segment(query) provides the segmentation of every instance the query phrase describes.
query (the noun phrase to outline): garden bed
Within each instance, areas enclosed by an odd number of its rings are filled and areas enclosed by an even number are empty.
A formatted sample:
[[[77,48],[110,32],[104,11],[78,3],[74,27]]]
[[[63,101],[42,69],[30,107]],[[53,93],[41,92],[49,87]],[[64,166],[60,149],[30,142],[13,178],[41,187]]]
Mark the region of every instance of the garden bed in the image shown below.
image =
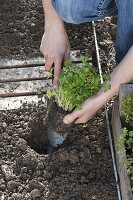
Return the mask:
[[[115,102],[113,106],[112,117],[112,125],[114,141],[114,145],[116,154],[117,167],[119,175],[120,181],[121,192],[122,196],[122,200],[132,200],[133,195],[131,191],[131,182],[125,165],[127,161],[127,157],[126,154],[122,155],[120,155],[119,142],[120,136],[122,133],[122,128],[124,128],[126,123],[122,116],[121,111],[122,102],[125,96],[133,91],[133,84],[124,84],[122,85],[121,85],[119,97],[119,102],[118,100],[116,101]],[[124,145],[122,145],[121,149],[125,149]]]
[[[1,101],[6,102],[7,108],[5,105],[1,105],[0,118],[0,128],[1,132],[0,137],[0,150],[1,162],[0,175],[1,179],[0,190],[0,197],[5,199],[12,200],[16,199],[25,200],[35,199],[36,196],[41,200],[47,199],[50,200],[54,199],[65,200],[77,199],[78,200],[98,199],[105,200],[108,198],[110,200],[117,200],[117,196],[116,185],[114,176],[107,131],[104,122],[104,114],[101,109],[95,117],[88,123],[88,127],[84,128],[80,125],[73,125],[70,133],[69,133],[65,142],[60,148],[56,150],[49,144],[46,123],[46,101],[44,95],[37,96],[36,104],[26,104],[27,100],[34,99],[30,96],[24,97],[20,96],[30,92],[27,87],[26,93],[21,93],[23,92],[20,88],[16,88],[11,92],[9,89],[5,92],[1,90]],[[29,77],[24,77],[21,72],[25,69],[23,66],[17,68],[15,66],[11,68],[16,72],[16,81],[23,85],[23,78],[33,79],[35,78],[34,74],[35,74],[34,68],[27,67],[26,69],[32,69]],[[14,74],[5,66],[0,70],[2,74],[7,70],[2,80],[3,84],[14,80]],[[38,73],[38,78],[45,77],[45,74]],[[37,84],[36,87],[32,87],[32,92],[37,92]],[[2,97],[3,94],[16,97]],[[22,98],[26,98],[25,103],[20,107],[24,101]],[[15,103],[21,99],[20,105]],[[73,60],[79,61],[74,55]],[[45,90],[49,88],[45,84]],[[33,80],[27,82],[28,85]]]
[[[1,31],[0,40],[0,59],[7,59],[9,60],[14,59],[23,60],[36,58],[42,56],[39,49],[42,36],[44,32],[44,16],[42,6],[42,1],[29,0],[28,2],[24,0],[17,0],[12,2],[12,0],[6,0],[0,2],[0,33]],[[110,69],[115,65],[114,58],[114,37],[112,37],[112,32],[114,36],[114,30],[115,25],[111,18],[107,18],[107,19],[97,22],[97,28],[98,36],[102,58],[101,61],[103,68]],[[91,23],[87,23],[78,25],[76,25],[65,23],[66,30],[68,34],[69,39],[72,50],[79,50],[84,51],[85,48],[93,52],[95,51],[95,47],[93,34],[92,30]]]
[[[1,132],[0,137],[0,145],[1,169],[0,173],[1,181],[0,188],[1,194],[1,198],[3,194],[6,199],[14,200],[13,199],[29,200],[32,199],[34,195],[38,195],[40,199],[46,199],[53,200],[51,199],[68,200],[72,199],[83,200],[93,199],[102,200],[117,200],[116,186],[114,177],[108,137],[106,128],[104,124],[103,115],[101,110],[89,123],[87,128],[78,125],[73,127],[64,145],[61,146],[57,151],[53,151],[49,145],[47,137],[47,133],[44,120],[46,112],[46,108],[43,102],[39,102],[38,106],[30,105],[31,106],[25,105],[22,109],[3,111],[0,112],[0,128]]]
[[[9,97],[6,105],[0,104],[0,184],[0,198],[6,200],[28,200],[37,198],[40,200],[80,200],[118,200],[113,168],[113,165],[110,150],[107,131],[104,120],[104,114],[102,109],[96,114],[88,124],[88,127],[84,128],[81,125],[73,126],[72,130],[64,144],[56,152],[49,144],[47,134],[47,129],[45,124],[46,110],[45,98],[38,94],[37,88],[40,88],[38,83],[38,87],[29,87],[31,93],[31,88],[36,90],[33,96],[14,97],[12,105]],[[41,56],[39,49],[41,38],[43,33],[44,21],[41,1],[29,0],[28,2],[19,0],[15,1],[10,1],[0,2],[0,28],[1,34],[0,47],[0,58],[2,62],[14,60],[20,61],[32,60]],[[110,32],[113,26],[110,17],[104,20],[97,22],[96,26],[97,30],[101,56],[101,62],[103,71],[110,72],[115,65],[114,44]],[[65,24],[73,51],[74,50],[81,50],[88,49],[88,52],[95,52],[95,47],[91,24],[74,25]],[[12,87],[9,81],[5,88],[0,92],[6,96],[10,88],[10,95],[16,91],[16,96],[19,95],[19,91],[24,94],[23,90],[16,85]],[[16,74],[14,78],[29,79],[28,73],[25,77],[20,73]],[[17,105],[16,98],[21,102],[25,102],[23,106]],[[4,81],[6,73],[1,79],[1,85],[5,85]],[[36,71],[39,79],[44,74]],[[1,95],[0,102],[2,103],[5,98]],[[31,103],[34,97],[36,104]],[[22,73],[22,68],[17,71]],[[43,84],[42,90],[46,89]],[[39,68],[43,70],[43,65]],[[11,71],[7,69],[9,75]],[[23,74],[25,74],[23,69]]]

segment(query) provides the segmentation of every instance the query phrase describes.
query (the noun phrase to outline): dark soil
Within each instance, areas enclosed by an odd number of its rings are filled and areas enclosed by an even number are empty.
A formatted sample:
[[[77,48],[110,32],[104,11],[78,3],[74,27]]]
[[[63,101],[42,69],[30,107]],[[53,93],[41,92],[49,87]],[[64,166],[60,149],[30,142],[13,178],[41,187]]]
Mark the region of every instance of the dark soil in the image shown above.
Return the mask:
[[[41,0],[38,1],[32,0],[27,1],[23,0],[18,0],[14,1],[10,0],[9,1],[5,0],[5,1],[0,0],[0,33],[1,31],[0,38],[0,59],[27,59],[42,56],[39,49],[42,36],[44,32],[44,18]],[[102,70],[107,72],[111,72],[115,66],[115,62],[114,55],[115,57],[114,45],[116,25],[116,18],[107,18],[104,20],[96,22],[96,27],[100,51]],[[82,50],[87,49],[93,53],[95,52],[95,47],[93,33],[91,23],[89,23],[78,25],[74,25],[65,23],[66,30],[68,34],[72,50]]]
[[[0,112],[0,199],[8,200],[28,200],[32,199],[47,200],[108,200],[117,200],[116,186],[113,171],[111,155],[110,151],[107,131],[105,126],[103,112],[101,111],[90,121],[88,127],[84,128],[80,125],[74,126],[63,145],[57,150],[53,152],[49,144],[47,136],[47,128],[45,123],[46,113],[46,109],[41,101],[38,106],[32,105],[28,106],[26,105],[21,109]],[[44,20],[41,0],[38,1],[32,0],[27,1],[21,0],[0,0],[0,59],[26,59],[40,56],[39,48],[44,29]],[[110,23],[112,19],[108,18],[104,20],[97,22],[96,25],[101,56],[102,70],[108,72],[112,71],[115,65],[114,56],[114,40],[115,24]],[[76,25],[65,24],[69,36],[72,49],[77,49],[81,50],[88,49],[94,52],[95,48],[91,25],[90,24]]]
[[[23,59],[36,57],[41,56],[39,49],[42,35],[43,35],[44,31],[44,18],[41,0],[38,1],[32,0],[27,1],[23,0],[18,0],[14,1],[10,0],[6,0],[4,1],[0,0],[0,33],[1,31],[0,38],[0,57],[9,59],[13,58],[18,59]],[[88,44],[94,39],[92,39],[92,35],[91,26],[86,24],[87,25],[80,25],[76,26],[66,24],[66,28],[70,38],[70,41],[72,49],[76,49],[74,48],[78,46],[78,49],[92,48],[90,47],[95,45],[92,44]],[[79,34],[79,30],[80,28],[80,32]]]
[[[112,17],[114,18],[107,18],[104,20],[96,22],[96,29],[98,41],[99,48],[100,54],[100,59],[102,70],[103,72],[110,73],[112,72],[116,65],[115,58],[115,53],[114,44],[115,40],[116,24],[116,18]]]
[[[0,56],[3,58],[25,58],[29,57],[31,58],[40,54],[39,51],[39,42],[41,38],[43,31],[44,26],[43,21],[43,12],[41,2],[41,0],[37,1],[32,0],[28,1],[22,0],[23,1],[19,0],[14,1],[10,0],[6,0],[4,1],[0,0],[0,33],[1,31],[0,38]]]
[[[48,127],[58,133],[61,133],[62,135],[70,131],[70,125],[67,125],[63,123],[63,119],[65,116],[66,115],[69,113],[71,112],[69,112],[64,110],[58,106],[56,105],[58,104],[56,104],[54,99],[50,99],[52,100],[48,100],[47,112],[46,121],[47,127]]]
[[[1,191],[0,196],[4,195],[5,199],[11,200],[18,199],[23,200],[38,199],[36,197],[41,200],[49,199],[50,200],[54,199],[63,200],[89,200],[93,199],[102,200],[117,200],[116,186],[113,172],[112,161],[110,153],[109,143],[106,129],[104,123],[102,111],[99,112],[89,123],[88,128],[83,128],[80,124],[73,127],[66,141],[59,149],[52,153],[47,138],[47,133],[45,128],[45,122],[39,123],[46,117],[46,109],[42,103],[40,102],[38,106],[26,106],[22,109],[9,111],[0,111],[0,155],[1,159],[0,163],[1,167],[0,175],[1,179],[0,190]],[[43,155],[39,154],[35,152],[44,153]]]
[[[0,59],[27,59],[35,57],[41,56],[39,49],[42,36],[44,32],[44,18],[41,0],[38,1],[32,0],[27,1],[23,0],[18,0],[14,1],[10,0],[6,0],[4,1],[0,0],[0,33],[1,31],[0,38]],[[98,36],[101,58],[102,69],[108,71],[112,71],[112,69],[115,65],[114,56],[115,55],[114,50],[114,45],[116,25],[116,18],[107,18],[102,21],[96,22],[96,28]],[[82,50],[87,49],[94,53],[95,47],[93,33],[91,23],[89,23],[78,25],[73,25],[65,23],[66,28],[69,38],[72,50]]]

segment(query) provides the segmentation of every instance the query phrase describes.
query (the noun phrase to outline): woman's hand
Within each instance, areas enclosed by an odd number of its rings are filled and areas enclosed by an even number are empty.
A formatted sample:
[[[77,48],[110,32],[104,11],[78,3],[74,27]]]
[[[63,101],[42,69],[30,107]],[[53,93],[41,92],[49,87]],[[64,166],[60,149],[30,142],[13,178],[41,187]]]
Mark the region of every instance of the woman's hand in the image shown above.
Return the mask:
[[[70,47],[68,37],[65,31],[64,27],[60,26],[61,25],[57,23],[57,24],[52,23],[52,25],[47,28],[47,31],[45,28],[45,32],[42,38],[40,49],[40,50],[44,56],[46,62],[45,67],[45,69],[49,71],[52,67],[54,63],[54,76],[53,85],[54,87],[58,87],[58,78],[61,70],[62,64],[65,61],[69,59],[70,55]]]
[[[100,109],[102,102],[98,101],[98,96],[96,95],[94,96],[93,96],[87,99],[84,103],[81,109],[80,110],[76,110],[69,114],[64,117],[63,122],[66,124],[72,123],[73,122],[77,124],[78,123],[85,123]]]
[[[68,37],[65,30],[63,21],[62,20],[52,5],[51,0],[42,0],[44,10],[45,18],[45,32],[42,38],[41,44],[40,46],[40,50],[44,56],[46,62],[45,67],[46,70],[50,70],[53,66],[54,63],[54,76],[53,85],[56,87],[58,87],[58,78],[61,70],[62,64],[65,60],[69,59],[70,53],[70,46],[69,42]]]

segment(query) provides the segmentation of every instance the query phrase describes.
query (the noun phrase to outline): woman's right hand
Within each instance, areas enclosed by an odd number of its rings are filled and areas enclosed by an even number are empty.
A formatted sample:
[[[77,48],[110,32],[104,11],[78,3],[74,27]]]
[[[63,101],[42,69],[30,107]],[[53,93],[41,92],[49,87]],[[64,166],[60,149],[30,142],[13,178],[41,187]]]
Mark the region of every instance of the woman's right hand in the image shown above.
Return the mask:
[[[53,21],[52,24],[45,28],[45,32],[42,38],[40,49],[41,52],[44,56],[46,62],[45,67],[45,69],[49,71],[52,67],[54,63],[54,74],[53,85],[54,87],[58,87],[58,78],[61,70],[62,64],[65,61],[70,58],[70,46],[67,34],[63,26],[60,24]]]

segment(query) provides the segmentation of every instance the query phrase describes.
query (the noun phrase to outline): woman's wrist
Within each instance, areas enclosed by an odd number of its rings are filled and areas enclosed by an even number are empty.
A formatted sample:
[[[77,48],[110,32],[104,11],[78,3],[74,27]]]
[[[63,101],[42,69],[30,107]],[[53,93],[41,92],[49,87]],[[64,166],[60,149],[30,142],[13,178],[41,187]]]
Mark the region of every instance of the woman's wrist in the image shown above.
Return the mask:
[[[52,27],[56,27],[56,29],[63,30],[64,30],[64,24],[62,20],[58,18],[55,18],[50,16],[50,17],[45,18],[45,31],[52,29]]]
[[[119,90],[119,86],[111,86],[111,82],[107,82],[109,83],[104,83],[106,84],[110,84],[110,89],[109,90],[105,92],[104,89],[104,84],[99,91],[96,95],[97,103],[99,106],[100,107],[101,107],[109,101],[117,94]]]
[[[61,19],[52,5],[51,0],[42,0],[44,10],[45,18],[45,30],[49,29],[53,26],[57,26],[57,28],[64,29],[64,24],[62,20]]]

